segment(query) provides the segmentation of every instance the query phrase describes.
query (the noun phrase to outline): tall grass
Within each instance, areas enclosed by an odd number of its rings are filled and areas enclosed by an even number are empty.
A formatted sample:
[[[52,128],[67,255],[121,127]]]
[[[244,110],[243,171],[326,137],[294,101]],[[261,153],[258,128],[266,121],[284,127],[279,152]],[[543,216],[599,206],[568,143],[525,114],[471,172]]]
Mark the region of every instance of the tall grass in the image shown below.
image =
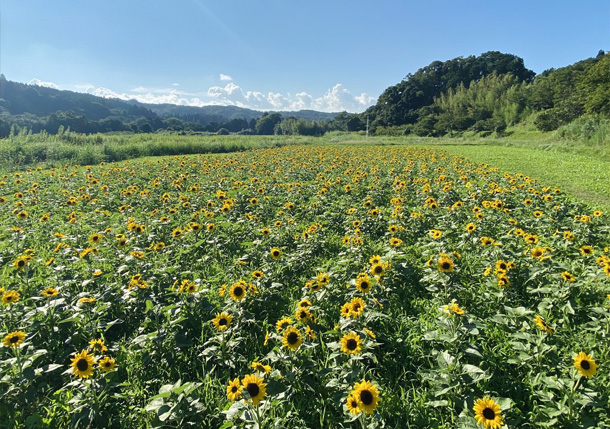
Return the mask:
[[[51,167],[69,164],[87,165],[150,156],[165,156],[206,153],[223,153],[244,151],[259,148],[269,148],[295,144],[306,144],[312,139],[304,137],[250,136],[238,136],[155,134],[139,134],[135,135],[123,134],[111,135],[103,134],[87,135],[70,132],[54,135],[43,133],[37,134],[20,134],[0,140],[0,169],[5,170],[20,169],[35,165],[43,165]]]

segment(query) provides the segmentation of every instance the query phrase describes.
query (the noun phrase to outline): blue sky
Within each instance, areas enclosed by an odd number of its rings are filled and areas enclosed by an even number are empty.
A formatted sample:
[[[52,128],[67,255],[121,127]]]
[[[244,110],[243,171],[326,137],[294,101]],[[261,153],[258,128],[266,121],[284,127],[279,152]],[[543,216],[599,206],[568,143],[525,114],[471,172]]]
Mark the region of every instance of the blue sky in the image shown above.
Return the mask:
[[[600,49],[610,50],[610,1],[521,1],[501,2],[492,0],[462,1],[258,0],[151,0],[145,1],[117,0],[1,0],[0,5],[0,71],[10,80],[142,101],[193,105],[230,104],[262,110],[297,110],[307,108],[323,111],[364,111],[388,87],[433,61],[472,55],[494,50],[521,56],[527,67],[539,73],[548,68],[565,66],[597,54]]]

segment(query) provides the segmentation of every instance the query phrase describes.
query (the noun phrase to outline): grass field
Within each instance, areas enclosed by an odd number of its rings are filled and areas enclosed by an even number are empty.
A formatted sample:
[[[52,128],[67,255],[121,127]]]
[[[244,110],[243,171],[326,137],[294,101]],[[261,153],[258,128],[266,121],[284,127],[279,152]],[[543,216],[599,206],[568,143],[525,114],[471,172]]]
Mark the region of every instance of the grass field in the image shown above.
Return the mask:
[[[469,151],[473,162],[422,141],[381,139],[376,143],[331,145],[266,143],[280,147],[215,154],[142,158],[98,165],[34,168],[5,175],[0,183],[0,339],[0,420],[6,427],[329,427],[567,427],[610,427],[608,362],[610,358],[610,230],[607,213],[574,201],[565,192],[566,186],[523,171],[493,164],[482,147],[446,147],[451,151]],[[498,150],[497,164],[510,160],[510,152]]]
[[[578,153],[547,151],[534,148],[487,145],[451,145],[439,145],[444,149],[451,153],[463,156],[475,162],[482,162],[514,174],[518,172],[537,179],[542,183],[557,185],[576,200],[585,201],[593,207],[610,212],[610,161]]]

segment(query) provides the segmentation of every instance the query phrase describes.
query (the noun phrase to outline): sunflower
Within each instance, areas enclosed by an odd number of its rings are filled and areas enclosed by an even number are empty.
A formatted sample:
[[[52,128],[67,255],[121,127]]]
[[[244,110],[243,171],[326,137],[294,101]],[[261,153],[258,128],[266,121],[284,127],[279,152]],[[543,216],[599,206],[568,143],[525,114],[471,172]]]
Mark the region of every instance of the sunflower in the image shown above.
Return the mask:
[[[57,289],[53,288],[45,288],[41,293],[43,296],[48,298],[51,297],[58,295],[58,293]]]
[[[346,406],[349,412],[352,414],[356,415],[360,413],[361,411],[358,406],[358,402],[355,396],[353,395],[349,395],[346,402]]]
[[[476,401],[473,409],[475,412],[475,418],[480,425],[487,429],[498,429],[503,426],[503,422],[502,413],[499,405],[494,400],[487,397],[485,397]]]
[[[278,260],[281,256],[282,253],[280,249],[276,248],[272,248],[270,251],[271,256],[274,260]]]
[[[359,335],[354,332],[349,332],[351,333],[346,334],[342,337],[340,341],[341,345],[341,351],[347,354],[352,354],[356,355],[360,353],[362,349],[361,345],[362,341]]]
[[[581,375],[587,378],[590,378],[596,374],[598,365],[596,364],[594,359],[589,355],[585,354],[584,352],[580,352],[574,359],[574,365],[578,370]]]
[[[369,381],[364,380],[360,383],[355,383],[353,392],[352,390],[351,395],[355,397],[358,404],[358,408],[364,411],[368,414],[372,414],[375,408],[377,408],[379,401],[379,393],[377,390],[376,385],[372,385]]]
[[[109,357],[105,357],[99,361],[98,365],[103,372],[107,372],[111,371],[116,368],[116,364],[115,360]]]
[[[312,305],[310,300],[306,299],[304,299],[300,301],[297,306],[301,309],[309,309],[311,306]]]
[[[284,331],[283,338],[282,342],[285,347],[292,351],[296,351],[302,343],[302,336],[299,330],[292,326],[288,326]]]
[[[173,230],[172,235],[174,239],[180,239],[182,237],[183,233],[183,231],[181,229],[177,228]]]
[[[260,231],[263,236],[267,236],[270,235],[270,232],[269,228],[264,228]]]
[[[296,320],[300,322],[305,324],[308,323],[311,317],[311,313],[309,312],[307,308],[300,308],[296,310],[295,316]]]
[[[89,241],[94,244],[97,244],[101,242],[103,238],[102,234],[96,233],[89,237]]]
[[[575,278],[572,274],[567,271],[565,271],[561,273],[562,277],[565,281],[570,282],[570,283],[575,282]]]
[[[265,365],[259,362],[256,361],[251,364],[251,368],[259,372],[266,373],[264,374],[268,374],[271,372],[271,368],[269,365]]]
[[[475,231],[477,227],[472,223],[470,223],[466,225],[466,229],[468,233],[471,233]]]
[[[1,299],[3,304],[8,305],[19,301],[20,299],[20,295],[17,291],[9,290],[4,292]]]
[[[363,314],[366,305],[363,299],[358,297],[352,299],[349,303],[350,312],[350,316],[354,317],[355,318]]]
[[[212,321],[212,322],[214,326],[217,331],[223,331],[229,328],[230,325],[232,321],[232,316],[226,312],[222,312],[222,313],[217,314],[215,318]]]
[[[26,337],[26,336],[25,332],[21,331],[15,331],[5,336],[3,343],[5,347],[19,347],[24,341]]]
[[[587,256],[594,254],[594,250],[592,246],[588,245],[580,247],[581,254]]]
[[[450,258],[446,256],[442,256],[438,261],[437,265],[438,269],[440,272],[449,273],[453,272],[454,267],[454,263]]]
[[[96,363],[93,355],[88,354],[87,350],[83,350],[78,354],[76,354],[74,358],[70,360],[73,362],[71,364],[74,375],[80,378],[87,378],[93,374],[93,367]]]
[[[246,375],[242,381],[243,388],[249,395],[253,405],[258,405],[262,399],[264,399],[266,395],[266,384],[264,383],[262,378],[255,374]]]
[[[285,317],[280,320],[276,322],[276,328],[277,332],[281,332],[293,323],[293,321],[292,319],[288,317]]]
[[[264,277],[264,273],[262,271],[258,270],[252,272],[251,276],[257,279],[262,279]]]
[[[13,262],[13,266],[18,269],[22,270],[26,268],[28,261],[28,259],[22,256],[23,257],[20,257]]]
[[[441,237],[442,236],[442,232],[439,230],[433,229],[429,231],[429,235],[435,240]]]
[[[499,274],[497,278],[498,282],[498,286],[505,287],[506,287],[510,286],[510,282],[508,276],[505,274]]]
[[[348,302],[347,302],[340,308],[341,317],[346,318],[350,317],[351,315],[351,304]]]
[[[359,276],[356,281],[356,288],[361,291],[361,292],[366,293],[370,292],[371,288],[371,284],[370,279],[365,273],[364,276]]]
[[[246,296],[247,292],[246,286],[245,282],[237,282],[231,286],[230,290],[229,290],[231,298],[235,301],[240,301]]]
[[[370,273],[375,276],[382,276],[384,272],[384,266],[380,263],[376,263],[371,266]]]
[[[548,333],[550,335],[552,335],[554,331],[552,327],[545,321],[539,316],[534,317],[534,321],[539,328],[544,331]]]
[[[230,401],[233,402],[237,399],[238,399],[241,394],[243,390],[241,383],[239,378],[235,378],[234,380],[230,381],[227,387],[227,396]]]
[[[394,247],[398,247],[402,245],[403,244],[403,240],[400,239],[395,237],[392,237],[390,240],[390,245]]]
[[[89,342],[90,348],[95,352],[103,353],[103,352],[107,351],[107,347],[105,346],[104,341],[103,339],[97,339]]]
[[[448,305],[444,305],[443,309],[447,314],[464,315],[464,310],[460,308],[458,304],[455,302],[453,302]]]

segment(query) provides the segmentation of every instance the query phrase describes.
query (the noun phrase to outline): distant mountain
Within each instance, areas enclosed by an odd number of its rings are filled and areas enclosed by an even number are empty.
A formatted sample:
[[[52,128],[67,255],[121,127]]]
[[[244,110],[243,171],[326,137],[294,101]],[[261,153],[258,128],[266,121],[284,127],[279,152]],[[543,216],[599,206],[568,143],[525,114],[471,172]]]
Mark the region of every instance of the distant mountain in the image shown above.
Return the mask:
[[[145,104],[132,100],[126,101],[118,99],[98,97],[93,95],[9,81],[1,75],[0,80],[0,118],[17,117],[33,119],[47,117],[53,114],[58,115],[62,112],[70,112],[71,116],[82,117],[89,121],[98,121],[110,118],[117,119],[125,123],[143,118],[149,121],[155,121],[168,118],[177,118],[186,122],[193,122],[203,126],[213,123],[222,123],[237,119],[242,119],[247,121],[256,120],[263,116],[263,112],[234,106],[206,106],[200,107],[165,104]],[[331,121],[338,113],[327,113],[308,110],[303,110],[298,112],[278,112],[285,118],[292,116],[298,119],[304,119],[308,121]]]

